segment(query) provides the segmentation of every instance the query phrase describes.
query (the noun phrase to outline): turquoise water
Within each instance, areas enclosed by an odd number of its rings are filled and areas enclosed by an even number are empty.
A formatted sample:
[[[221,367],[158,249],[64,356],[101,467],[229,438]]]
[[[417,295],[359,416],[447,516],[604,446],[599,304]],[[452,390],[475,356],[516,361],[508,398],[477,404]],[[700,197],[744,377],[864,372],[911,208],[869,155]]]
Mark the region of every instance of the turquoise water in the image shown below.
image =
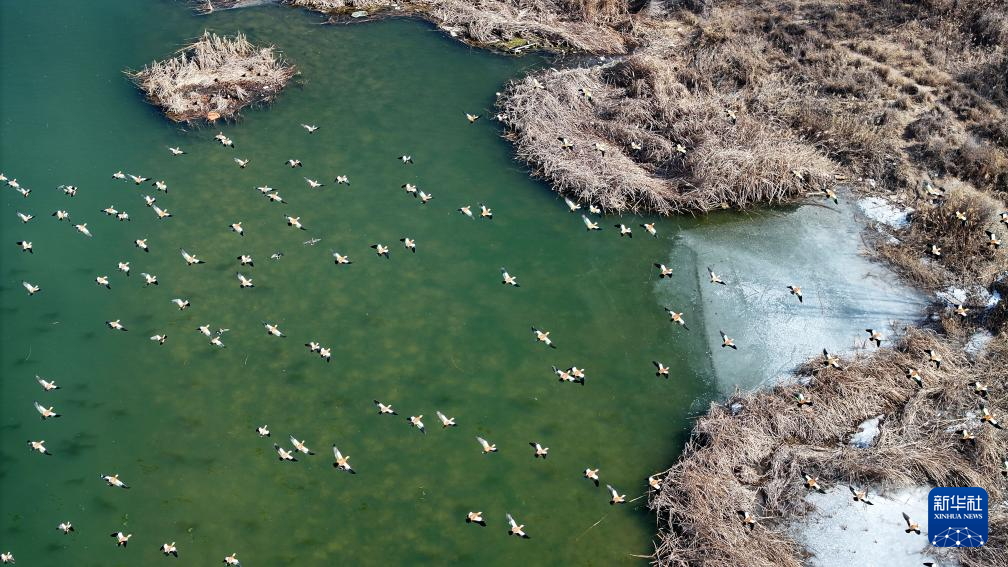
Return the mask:
[[[610,507],[604,484],[609,481],[631,500],[645,494],[647,476],[673,464],[692,419],[713,393],[710,354],[700,317],[686,334],[671,328],[655,295],[653,262],[668,258],[676,234],[695,220],[658,220],[659,239],[646,238],[637,217],[605,218],[606,231],[591,234],[544,185],[530,178],[487,115],[504,82],[546,62],[533,57],[505,58],[466,48],[418,21],[396,20],[358,26],[319,26],[316,15],[268,6],[195,17],[181,1],[0,3],[0,170],[33,190],[28,199],[2,187],[0,278],[0,551],[12,551],[22,565],[145,565],[160,560],[159,545],[176,540],[182,564],[213,564],[235,551],[244,565],[419,564],[640,565],[653,549],[654,521],[641,500]],[[247,110],[241,123],[223,126],[236,149],[218,146],[210,129],[189,130],[167,122],[133,88],[121,72],[166,55],[207,28],[279,45],[303,73],[269,110]],[[296,434],[319,454],[282,464],[271,447]],[[168,182],[169,193],[110,178],[119,169]],[[253,254],[255,289],[238,289],[238,254]],[[586,386],[558,382],[550,366],[587,368]],[[455,210],[482,202],[494,209],[493,221],[469,220]],[[90,240],[49,216],[56,208],[69,210],[73,223],[88,222]],[[228,329],[218,350],[194,329],[204,323]],[[331,444],[349,455],[358,475],[332,469]],[[526,525],[529,541],[506,536],[506,512]],[[399,188],[408,181],[435,196],[425,207]],[[151,194],[175,216],[157,221],[141,195]],[[301,345],[312,339],[333,348],[329,365]],[[32,406],[34,399],[57,408],[63,417],[42,422]],[[289,204],[271,204],[254,189],[261,184],[277,188]],[[550,330],[557,350],[533,342],[531,325]],[[688,281],[669,299],[683,304],[696,294],[697,281]],[[117,473],[132,489],[107,488],[97,475]],[[587,466],[600,468],[604,486],[597,489],[581,476]],[[52,458],[28,451],[27,439],[46,439]],[[394,404],[400,416],[377,416],[372,399]],[[427,436],[410,428],[404,416],[423,413]],[[463,522],[471,509],[485,512],[487,529]],[[673,367],[671,380],[654,377],[653,358]],[[177,251],[182,246],[207,262],[188,268]],[[530,440],[551,447],[547,461],[533,459]],[[134,533],[126,550],[116,548],[109,532]],[[500,285],[501,265],[519,278],[521,288]],[[133,219],[121,223],[99,211],[112,204]],[[481,455],[477,434],[497,444],[498,454]],[[434,411],[456,417],[458,428],[441,429]],[[616,237],[615,221],[635,227],[633,240]],[[277,322],[288,338],[266,336],[263,321]],[[34,375],[57,381],[63,389],[44,393]],[[283,214],[299,215],[307,231],[287,228]],[[370,244],[391,245],[391,260],[376,258]],[[352,256],[352,266],[334,266],[331,250]],[[140,271],[158,275],[160,286],[143,288]],[[35,254],[22,254],[13,242],[33,240]],[[405,235],[417,240],[415,256],[398,244]],[[130,331],[112,332],[103,323],[118,318]],[[305,175],[328,183],[319,191],[306,188]],[[81,187],[73,199],[56,189],[63,183]],[[149,238],[149,255],[132,246],[135,238]],[[72,521],[78,531],[65,537],[55,527]],[[131,261],[131,278],[116,270],[117,261]],[[110,275],[112,290],[94,284],[97,275]],[[192,307],[180,312],[169,301],[188,298]],[[282,165],[291,156],[304,160],[303,170]],[[162,347],[147,338],[162,331],[170,337]],[[253,430],[267,423],[273,438],[261,439]],[[332,183],[337,174],[350,175],[350,188]],[[402,166],[395,157],[412,153],[416,165]],[[463,113],[482,113],[485,118],[469,126]],[[29,298],[21,280],[43,287]],[[188,154],[173,158],[166,147],[182,146]],[[235,156],[252,160],[244,171],[232,163]],[[241,220],[244,238],[227,230]],[[23,225],[15,211],[37,215]],[[322,126],[311,136],[301,122]]]

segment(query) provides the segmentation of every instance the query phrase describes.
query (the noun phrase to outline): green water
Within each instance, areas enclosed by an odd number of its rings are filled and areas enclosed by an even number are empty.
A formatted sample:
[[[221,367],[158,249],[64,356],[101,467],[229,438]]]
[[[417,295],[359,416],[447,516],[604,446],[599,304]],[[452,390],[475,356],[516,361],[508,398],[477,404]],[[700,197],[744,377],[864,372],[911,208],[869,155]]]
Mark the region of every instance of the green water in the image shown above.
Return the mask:
[[[356,26],[318,26],[319,18],[297,10],[266,7],[195,17],[179,1],[0,3],[0,170],[33,190],[28,199],[3,186],[0,316],[0,551],[12,551],[22,565],[147,565],[160,560],[159,545],[176,540],[183,564],[214,564],[234,551],[247,567],[274,565],[390,564],[577,565],[645,564],[656,529],[643,500],[613,508],[606,493],[580,476],[589,464],[631,500],[645,493],[645,477],[673,464],[692,418],[709,397],[712,372],[704,333],[673,333],[654,295],[653,262],[668,258],[675,234],[693,221],[658,221],[659,239],[645,237],[638,217],[621,219],[636,228],[633,240],[617,238],[609,217],[602,233],[590,233],[545,186],[529,177],[487,115],[502,84],[544,60],[506,58],[468,49],[419,22],[400,20]],[[268,111],[246,111],[240,124],[224,126],[237,149],[218,146],[210,129],[185,130],[162,119],[120,73],[165,55],[206,28],[278,44],[303,73]],[[319,454],[293,463],[279,463],[271,445],[294,433]],[[169,194],[110,178],[119,169],[167,181]],[[252,253],[255,289],[238,289],[236,256]],[[586,386],[558,383],[549,366],[587,368]],[[495,210],[492,222],[466,219],[455,208],[483,202]],[[203,323],[230,329],[218,350],[194,329]],[[333,442],[352,458],[353,477],[331,468]],[[70,210],[72,223],[88,222],[91,239],[49,216],[57,208]],[[506,511],[526,525],[529,541],[506,536]],[[435,196],[425,207],[399,189],[408,181]],[[175,216],[159,222],[141,195],[152,194]],[[533,343],[530,324],[550,330],[557,350]],[[330,365],[301,345],[313,339],[334,349]],[[254,188],[266,184],[278,189],[289,204],[270,204]],[[31,401],[54,405],[63,417],[42,422]],[[132,490],[105,487],[98,474],[118,473]],[[119,530],[135,534],[127,550],[116,548],[108,534]],[[652,358],[674,367],[670,381],[655,378]],[[27,439],[45,439],[53,457],[31,453]],[[377,416],[374,398],[393,404],[401,416]],[[410,428],[403,417],[423,413],[428,435]],[[391,260],[379,259],[368,246],[378,241],[392,246]],[[469,510],[484,511],[487,529],[462,521]],[[533,460],[530,440],[550,447],[549,460]],[[262,320],[277,322],[289,338],[267,337]],[[112,204],[134,220],[121,223],[99,211]],[[207,262],[188,268],[178,253],[182,246]],[[481,455],[476,434],[498,444],[498,454]],[[500,285],[501,265],[519,278],[521,288]],[[434,410],[456,417],[458,428],[441,429]],[[43,393],[35,374],[57,381],[63,389]],[[306,232],[287,228],[284,213],[301,216]],[[403,235],[417,239],[418,253],[409,255],[398,242]],[[156,273],[161,285],[144,289],[139,273]],[[334,266],[332,249],[353,257],[351,266]],[[35,255],[22,254],[13,242],[33,240]],[[322,190],[308,190],[304,175],[328,182]],[[42,285],[36,297],[23,292],[22,279]],[[73,199],[56,189],[66,182],[81,187]],[[68,519],[78,531],[66,537],[55,526]],[[126,334],[105,328],[108,319],[122,319]],[[149,238],[149,255],[133,247],[134,238]],[[351,176],[350,189],[331,183],[338,173]],[[180,312],[169,300],[187,297],[193,306]],[[157,331],[170,335],[164,347],[147,339]],[[273,438],[259,439],[253,428],[266,423]],[[94,284],[99,274],[111,276],[111,291]],[[118,261],[132,262],[129,279],[115,268]],[[303,170],[282,165],[291,156],[304,160]],[[485,114],[474,126],[465,122],[464,112]],[[28,225],[17,220],[16,210],[37,215]],[[402,166],[395,157],[412,153],[416,165]],[[235,156],[252,159],[244,171],[231,162]],[[173,158],[166,147],[182,146],[188,154]],[[244,239],[227,229],[242,220]],[[299,123],[322,126],[309,136]]]

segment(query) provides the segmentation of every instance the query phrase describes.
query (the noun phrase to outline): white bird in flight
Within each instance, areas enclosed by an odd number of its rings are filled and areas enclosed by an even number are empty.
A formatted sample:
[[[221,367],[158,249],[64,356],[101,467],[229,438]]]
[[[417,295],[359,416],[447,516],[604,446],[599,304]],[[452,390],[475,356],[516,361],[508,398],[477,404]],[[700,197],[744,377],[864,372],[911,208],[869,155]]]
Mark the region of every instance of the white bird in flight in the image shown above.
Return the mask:
[[[184,249],[179,248],[180,253],[188,265],[192,265],[206,263],[194,255],[190,254]]]

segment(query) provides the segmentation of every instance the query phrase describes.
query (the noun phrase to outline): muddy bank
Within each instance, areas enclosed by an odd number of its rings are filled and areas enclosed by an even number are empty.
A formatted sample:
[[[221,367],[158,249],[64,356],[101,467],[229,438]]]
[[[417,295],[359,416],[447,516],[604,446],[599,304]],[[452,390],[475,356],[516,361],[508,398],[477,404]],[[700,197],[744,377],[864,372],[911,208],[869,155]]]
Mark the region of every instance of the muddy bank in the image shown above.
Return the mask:
[[[163,110],[168,118],[177,122],[226,119],[235,116],[239,110],[250,105],[269,101],[279,94],[296,72],[295,67],[282,60],[273,46],[261,47],[251,44],[242,33],[232,38],[206,32],[197,41],[182,48],[174,58],[154,62],[138,71],[127,71],[128,75],[153,104]]]

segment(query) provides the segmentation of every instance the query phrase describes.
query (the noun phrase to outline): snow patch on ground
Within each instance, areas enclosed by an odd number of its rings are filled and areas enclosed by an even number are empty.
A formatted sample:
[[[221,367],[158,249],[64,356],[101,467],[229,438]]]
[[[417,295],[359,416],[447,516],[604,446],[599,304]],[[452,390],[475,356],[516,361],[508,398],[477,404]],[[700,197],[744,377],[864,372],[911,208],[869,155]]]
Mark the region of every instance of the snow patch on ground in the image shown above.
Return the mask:
[[[964,352],[972,359],[975,359],[984,349],[989,342],[993,339],[993,335],[985,329],[981,329],[981,330],[972,335],[964,348]]]
[[[955,287],[951,287],[935,292],[936,297],[940,300],[952,306],[961,305],[967,303],[971,297],[975,298],[975,303],[982,304],[985,309],[990,309],[995,307],[1001,300],[1000,292],[992,291],[978,285],[966,289]]]
[[[921,565],[925,561],[934,561],[942,566],[958,565],[947,560],[937,562],[928,543],[927,524],[929,486],[921,486],[897,490],[883,495],[869,492],[868,498],[872,505],[854,501],[846,486],[837,486],[824,493],[810,492],[805,500],[815,507],[806,517],[795,520],[789,527],[790,534],[812,555],[804,562],[810,567],[832,567],[840,565],[903,566]],[[906,525],[902,516],[904,512],[921,525],[922,535],[905,533]]]
[[[905,209],[901,209],[887,200],[883,198],[875,196],[871,196],[858,201],[858,206],[866,217],[876,222],[888,225],[893,228],[900,229],[909,225],[909,216],[913,209],[909,208]]]
[[[850,445],[859,448],[866,448],[872,446],[879,433],[880,424],[883,417],[884,416],[880,415],[863,422],[859,425],[857,431],[851,436]]]

